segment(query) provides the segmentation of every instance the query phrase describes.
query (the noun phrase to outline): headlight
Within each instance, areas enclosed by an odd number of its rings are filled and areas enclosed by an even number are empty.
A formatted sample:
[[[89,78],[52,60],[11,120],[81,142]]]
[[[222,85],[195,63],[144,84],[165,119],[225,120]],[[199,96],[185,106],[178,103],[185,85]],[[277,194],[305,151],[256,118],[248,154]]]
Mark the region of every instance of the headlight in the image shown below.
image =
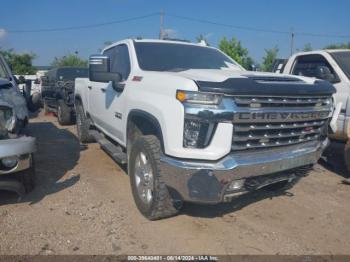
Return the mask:
[[[6,107],[0,107],[0,129],[2,132],[6,131],[10,132],[15,128],[16,122],[16,118],[13,112],[12,108]]]
[[[216,105],[220,104],[222,99],[222,95],[210,93],[206,93],[190,91],[177,90],[176,97],[180,102],[186,103],[199,104],[212,105]]]

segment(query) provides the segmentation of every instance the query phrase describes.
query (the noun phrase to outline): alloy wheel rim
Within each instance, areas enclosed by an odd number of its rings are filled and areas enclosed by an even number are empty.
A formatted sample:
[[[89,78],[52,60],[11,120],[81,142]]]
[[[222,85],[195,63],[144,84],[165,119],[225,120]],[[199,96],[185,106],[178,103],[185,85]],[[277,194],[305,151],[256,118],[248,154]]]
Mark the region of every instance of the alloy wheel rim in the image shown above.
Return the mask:
[[[145,153],[141,152],[137,155],[135,163],[135,180],[137,191],[139,197],[144,203],[149,205],[152,202],[153,198],[154,185],[153,184],[153,173],[150,161],[149,160]]]

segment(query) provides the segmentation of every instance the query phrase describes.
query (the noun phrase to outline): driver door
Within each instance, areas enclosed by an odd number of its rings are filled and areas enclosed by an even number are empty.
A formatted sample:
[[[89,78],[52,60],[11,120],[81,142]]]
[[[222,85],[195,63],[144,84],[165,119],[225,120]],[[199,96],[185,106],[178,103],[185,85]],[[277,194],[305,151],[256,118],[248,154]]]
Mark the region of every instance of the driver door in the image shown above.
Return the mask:
[[[121,81],[114,86],[113,86],[112,82],[106,83],[100,83],[102,86],[99,95],[101,97],[98,110],[100,111],[99,116],[102,125],[105,133],[123,145],[125,143],[125,139],[123,135],[123,130],[122,125],[124,114],[125,103],[124,96],[124,90],[128,84],[128,79],[130,72],[130,59],[129,52],[128,48],[126,44],[120,44],[109,49],[104,52],[104,55],[108,55],[110,58],[110,72],[115,73],[119,73],[121,76]]]

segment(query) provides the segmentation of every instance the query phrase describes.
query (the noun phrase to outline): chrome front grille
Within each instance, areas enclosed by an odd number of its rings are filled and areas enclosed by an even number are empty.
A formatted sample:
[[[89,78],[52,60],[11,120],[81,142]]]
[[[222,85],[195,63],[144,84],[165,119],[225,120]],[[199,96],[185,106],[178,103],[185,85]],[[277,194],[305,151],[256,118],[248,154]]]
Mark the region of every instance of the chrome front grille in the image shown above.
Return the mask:
[[[258,108],[261,107],[298,107],[302,106],[313,107],[320,107],[329,105],[331,102],[331,97],[238,97],[233,99],[237,106],[244,107]]]
[[[240,113],[236,113],[233,123],[233,127],[232,150],[234,151],[275,147],[284,146],[318,140],[321,136],[325,136],[328,123],[328,116],[331,109],[332,102],[331,97],[237,97],[233,99]],[[322,114],[312,114],[320,111],[326,112]],[[239,114],[244,115],[240,120]],[[289,117],[282,118],[284,114]]]

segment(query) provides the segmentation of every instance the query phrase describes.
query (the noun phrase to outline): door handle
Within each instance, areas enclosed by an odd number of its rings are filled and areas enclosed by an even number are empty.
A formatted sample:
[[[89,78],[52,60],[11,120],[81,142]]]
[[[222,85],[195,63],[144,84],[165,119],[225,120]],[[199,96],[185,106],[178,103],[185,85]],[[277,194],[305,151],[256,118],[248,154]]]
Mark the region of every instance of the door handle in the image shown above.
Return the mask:
[[[91,90],[92,88],[93,87],[89,85],[88,88],[89,89]]]
[[[106,91],[106,89],[105,88],[101,88],[101,90],[104,94]]]

